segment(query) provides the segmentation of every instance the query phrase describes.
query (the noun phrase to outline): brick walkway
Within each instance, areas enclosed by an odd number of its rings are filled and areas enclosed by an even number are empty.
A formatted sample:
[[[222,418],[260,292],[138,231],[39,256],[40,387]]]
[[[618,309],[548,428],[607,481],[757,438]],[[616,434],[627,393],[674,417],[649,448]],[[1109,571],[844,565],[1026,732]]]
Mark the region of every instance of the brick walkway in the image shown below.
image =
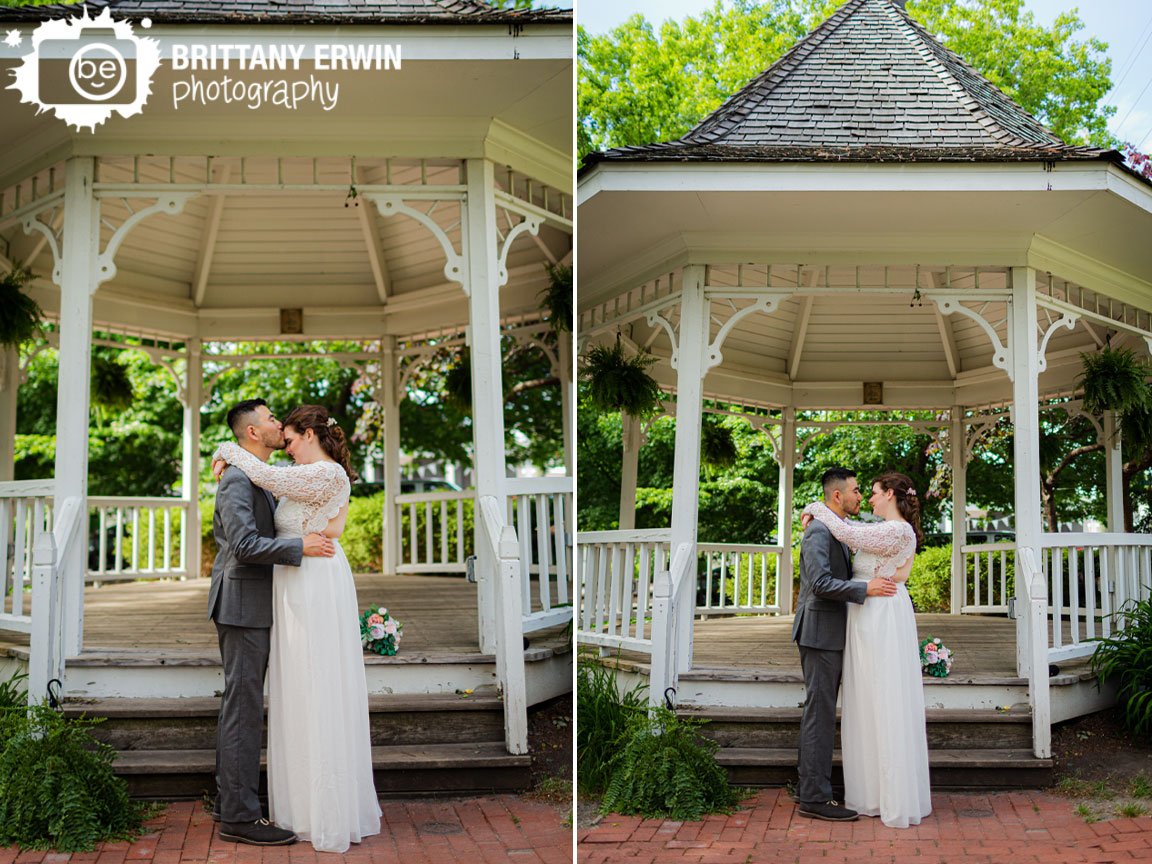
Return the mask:
[[[247,864],[324,864],[344,860],[366,864],[501,864],[518,861],[527,864],[569,864],[572,860],[572,829],[564,824],[564,815],[553,806],[513,796],[438,801],[383,801],[383,834],[371,837],[342,855],[314,852],[309,844],[264,848],[220,841],[214,824],[200,802],[171,803],[164,814],[147,824],[146,833],[133,843],[103,844],[91,853],[20,852],[13,848],[0,848],[0,864],[88,864],[134,864],[141,861],[156,864],[190,864],[200,862]]]
[[[854,823],[838,824],[802,818],[783,789],[764,790],[745,802],[745,809],[730,815],[709,816],[703,822],[677,822],[608,815],[594,828],[579,831],[578,864],[679,862],[709,864],[804,864],[861,862],[903,864],[1041,864],[1152,862],[1152,817],[1113,820],[1089,824],[1075,814],[1073,802],[1037,791],[975,795],[938,793],[933,795],[934,813],[919,826],[901,830],[886,828],[878,819],[862,818]]]

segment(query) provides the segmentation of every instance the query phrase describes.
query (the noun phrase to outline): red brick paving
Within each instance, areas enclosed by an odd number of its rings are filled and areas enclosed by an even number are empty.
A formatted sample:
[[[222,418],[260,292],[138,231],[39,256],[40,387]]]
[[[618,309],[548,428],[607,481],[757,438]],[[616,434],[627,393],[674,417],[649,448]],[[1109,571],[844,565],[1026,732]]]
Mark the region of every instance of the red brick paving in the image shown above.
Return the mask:
[[[571,864],[573,830],[564,824],[564,814],[549,805],[512,796],[437,801],[383,801],[382,833],[353,846],[343,855],[315,852],[309,843],[263,848],[220,841],[215,824],[200,802],[169,803],[165,812],[146,825],[146,833],[135,841],[101,844],[93,853],[36,852],[0,847],[0,864],[195,864],[326,864],[343,860],[360,864],[498,864],[517,861],[526,864]]]
[[[709,816],[699,823],[609,815],[593,828],[578,832],[577,864],[666,864],[900,864],[1127,864],[1135,861],[1152,862],[1152,817],[1085,823],[1069,800],[1036,791],[973,795],[934,793],[934,813],[916,827],[894,830],[869,817],[848,824],[816,821],[800,816],[784,790],[764,790],[744,803],[745,809],[727,816]]]

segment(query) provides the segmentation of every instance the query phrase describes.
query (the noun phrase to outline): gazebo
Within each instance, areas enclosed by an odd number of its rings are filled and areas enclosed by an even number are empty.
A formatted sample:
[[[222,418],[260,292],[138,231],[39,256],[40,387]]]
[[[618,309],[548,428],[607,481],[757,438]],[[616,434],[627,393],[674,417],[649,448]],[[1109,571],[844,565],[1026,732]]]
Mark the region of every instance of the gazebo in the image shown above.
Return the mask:
[[[85,601],[94,597],[90,582],[199,576],[200,411],[220,370],[251,358],[230,353],[233,342],[361,342],[363,351],[327,354],[372,376],[385,427],[384,581],[371,583],[385,594],[394,574],[457,573],[450,588],[472,595],[458,608],[443,600],[469,649],[429,645],[407,657],[368,659],[369,689],[382,699],[491,690],[501,722],[502,753],[526,753],[526,707],[570,690],[571,658],[560,643],[527,647],[529,639],[569,621],[571,478],[509,478],[504,445],[501,339],[509,336],[546,352],[562,385],[567,445],[570,355],[563,333],[556,349],[542,336],[550,325],[538,295],[548,282],[546,266],[569,263],[572,245],[571,130],[571,12],[552,10],[504,10],[479,2],[331,2],[110,0],[90,4],[0,10],[0,28],[22,37],[0,46],[4,77],[28,52],[36,24],[105,9],[160,44],[161,60],[144,113],[80,132],[0,89],[0,232],[3,268],[24,263],[37,277],[28,289],[55,325],[59,355],[58,447],[53,479],[12,482],[16,395],[23,359],[12,349],[0,356],[0,552],[5,553],[0,629],[14,634],[2,665],[29,669],[29,699],[43,698],[50,679],[61,679],[63,696],[91,699],[173,698],[209,700],[222,684],[206,617],[207,644],[190,648],[136,642],[85,644]],[[89,367],[93,343],[144,350],[173,373],[184,408],[182,496],[178,499],[92,499],[88,494]],[[470,347],[476,490],[400,496],[399,408],[409,376],[440,349],[465,343]],[[189,75],[171,62],[174,54],[225,43],[270,46],[289,43],[303,53],[297,77],[317,76],[338,88],[339,103],[253,108],[243,103],[178,104],[173,87]],[[333,45],[394,47],[403,61],[383,72],[332,64]],[[112,614],[131,635],[135,613],[193,582],[145,583]],[[463,511],[475,505],[475,586],[467,585]],[[85,544],[90,511],[101,527],[99,563],[91,573]],[[403,512],[411,513],[411,537],[399,536]],[[105,532],[115,537],[115,554],[105,554]],[[259,83],[259,69],[232,75]]]
[[[1066,145],[912,20],[897,0],[851,0],[680,140],[590,154],[578,178],[578,350],[616,338],[659,359],[652,369],[676,417],[674,498],[668,529],[633,528],[639,424],[626,420],[619,531],[580,533],[579,642],[618,656],[619,675],[648,684],[651,698],[711,716],[727,764],[745,781],[763,780],[749,766],[795,766],[795,749],[765,743],[763,724],[791,722],[803,695],[798,658],[788,635],[792,600],[793,470],[811,439],[837,424],[819,412],[857,412],[873,424],[887,410],[930,412],[916,426],[936,436],[950,463],[953,484],[952,613],[919,622],[959,639],[968,664],[926,687],[934,774],[1020,767],[1039,778],[1050,763],[1050,724],[1106,705],[1083,661],[1125,600],[1148,596],[1152,539],[1124,532],[1120,494],[1121,446],[1113,416],[1096,425],[1107,454],[1108,533],[1045,533],[1042,522],[1038,456],[1039,412],[1052,405],[1077,412],[1080,355],[1108,344],[1152,351],[1152,188],[1113,151]],[[744,415],[770,439],[779,467],[780,506],[775,546],[736,546],[696,535],[702,413]],[[1014,427],[1015,542],[970,545],[965,532],[965,470],[979,437],[1004,416]],[[959,722],[971,733],[932,732]],[[1005,572],[1015,556],[1014,593]],[[729,580],[718,601],[714,581]]]

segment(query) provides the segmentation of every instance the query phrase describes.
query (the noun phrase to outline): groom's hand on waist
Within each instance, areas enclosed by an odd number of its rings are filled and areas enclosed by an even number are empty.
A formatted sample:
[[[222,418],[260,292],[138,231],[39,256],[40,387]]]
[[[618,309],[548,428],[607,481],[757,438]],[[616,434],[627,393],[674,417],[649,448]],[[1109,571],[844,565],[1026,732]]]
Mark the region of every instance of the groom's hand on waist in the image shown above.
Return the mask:
[[[867,596],[891,596],[896,593],[897,587],[895,582],[886,578],[876,577],[867,582]]]
[[[303,555],[313,557],[333,557],[335,553],[335,547],[333,541],[325,535],[318,533],[314,533],[303,536]]]

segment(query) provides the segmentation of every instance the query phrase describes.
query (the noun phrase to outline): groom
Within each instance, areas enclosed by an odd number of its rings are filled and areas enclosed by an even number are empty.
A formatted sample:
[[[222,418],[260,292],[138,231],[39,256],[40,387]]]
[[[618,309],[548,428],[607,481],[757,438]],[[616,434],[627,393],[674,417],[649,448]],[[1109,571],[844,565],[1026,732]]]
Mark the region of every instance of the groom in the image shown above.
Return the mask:
[[[828,528],[818,520],[812,520],[805,529],[800,553],[800,587],[793,628],[793,639],[798,643],[806,695],[801,721],[798,781],[795,798],[802,816],[831,821],[854,821],[859,814],[833,801],[831,778],[835,731],[837,698],[841,680],[847,621],[847,602],[862,604],[868,596],[890,596],[896,593],[895,582],[877,577],[867,582],[853,581],[849,548],[833,538]],[[825,504],[841,518],[858,514],[863,496],[854,472],[844,468],[831,468],[821,476]]]
[[[269,658],[272,617],[272,577],[274,564],[299,566],[302,556],[334,556],[333,541],[320,534],[276,540],[274,521],[275,502],[270,493],[255,486],[240,469],[229,466],[221,477],[216,497],[213,526],[218,552],[213,566],[209,596],[209,616],[216,624],[224,674],[224,691],[219,714],[217,741],[217,800],[213,816],[221,822],[220,836],[223,840],[265,846],[294,844],[297,835],[273,825],[262,817],[258,793],[264,708],[264,681]],[[227,421],[240,446],[263,461],[286,445],[281,426],[262,399],[241,401],[228,412]]]

